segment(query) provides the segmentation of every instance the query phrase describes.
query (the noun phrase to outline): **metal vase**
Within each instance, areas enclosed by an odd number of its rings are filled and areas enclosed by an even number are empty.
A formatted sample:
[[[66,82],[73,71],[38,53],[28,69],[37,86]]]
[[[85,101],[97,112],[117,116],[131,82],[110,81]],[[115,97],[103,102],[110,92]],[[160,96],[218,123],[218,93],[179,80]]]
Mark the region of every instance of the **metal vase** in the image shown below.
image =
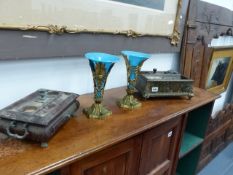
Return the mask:
[[[94,86],[94,99],[95,103],[90,107],[83,110],[83,111],[87,116],[88,118],[101,119],[102,119],[112,114],[112,112],[102,105],[103,98],[105,85],[107,80],[107,78],[112,68],[117,61],[119,61],[119,58],[115,56],[109,54],[92,52],[93,53],[89,53],[85,54],[85,58],[89,59],[89,64],[91,68],[93,76]]]
[[[127,95],[117,103],[118,105],[119,106],[123,108],[132,109],[137,108],[141,106],[141,103],[132,95],[134,94],[136,90],[135,88],[136,82],[142,66],[145,61],[149,58],[152,57],[148,54],[138,52],[130,51],[123,51],[121,52],[124,58],[126,64],[127,72],[127,80],[128,80],[126,92],[127,92]]]

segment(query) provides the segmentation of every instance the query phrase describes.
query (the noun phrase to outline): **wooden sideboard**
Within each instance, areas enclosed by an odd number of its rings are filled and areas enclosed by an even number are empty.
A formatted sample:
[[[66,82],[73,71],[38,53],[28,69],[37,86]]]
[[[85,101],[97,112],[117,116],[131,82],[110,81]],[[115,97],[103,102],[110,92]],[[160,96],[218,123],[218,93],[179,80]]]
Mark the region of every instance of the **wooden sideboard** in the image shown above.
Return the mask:
[[[0,140],[0,172],[6,175],[29,174],[44,174],[81,175],[144,175],[172,175],[176,174],[191,175],[195,173],[206,128],[214,101],[218,96],[197,88],[194,89],[195,96],[190,100],[183,98],[163,98],[145,100],[141,99],[142,103],[142,107],[131,111],[118,108],[115,102],[125,95],[125,88],[118,88],[105,91],[104,104],[113,111],[113,115],[104,120],[91,120],[86,118],[82,113],[82,109],[93,104],[92,94],[82,95],[79,99],[81,106],[75,116],[68,121],[50,141],[48,148],[41,148],[37,143],[22,141],[24,142],[2,137]]]

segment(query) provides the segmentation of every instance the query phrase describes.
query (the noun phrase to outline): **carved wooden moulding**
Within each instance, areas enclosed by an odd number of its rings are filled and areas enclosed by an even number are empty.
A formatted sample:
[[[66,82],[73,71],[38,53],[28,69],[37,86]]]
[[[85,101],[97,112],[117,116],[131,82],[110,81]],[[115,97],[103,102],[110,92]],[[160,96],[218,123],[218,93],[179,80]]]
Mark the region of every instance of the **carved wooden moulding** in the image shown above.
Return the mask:
[[[233,141],[233,104],[231,103],[232,104],[227,104],[216,116],[214,119],[212,117],[209,121],[208,128],[206,134],[205,140],[203,146],[199,163],[198,168],[200,170],[207,164],[221,151],[230,143]]]
[[[76,100],[78,96],[77,94],[63,92],[57,91],[53,91],[45,89],[41,89],[24,98],[1,110],[0,111],[0,131],[6,134],[11,137],[22,140],[22,139],[26,139],[41,142],[41,146],[47,147],[47,142],[57,131],[70,117],[79,107],[79,102]]]

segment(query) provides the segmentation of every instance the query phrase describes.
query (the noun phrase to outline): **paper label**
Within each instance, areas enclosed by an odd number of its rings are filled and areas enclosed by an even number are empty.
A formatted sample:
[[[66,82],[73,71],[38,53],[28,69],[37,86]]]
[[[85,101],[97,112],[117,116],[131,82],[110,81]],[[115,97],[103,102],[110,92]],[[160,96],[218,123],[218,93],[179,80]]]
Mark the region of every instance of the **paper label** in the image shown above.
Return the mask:
[[[157,87],[152,87],[152,92],[158,92],[159,88]]]

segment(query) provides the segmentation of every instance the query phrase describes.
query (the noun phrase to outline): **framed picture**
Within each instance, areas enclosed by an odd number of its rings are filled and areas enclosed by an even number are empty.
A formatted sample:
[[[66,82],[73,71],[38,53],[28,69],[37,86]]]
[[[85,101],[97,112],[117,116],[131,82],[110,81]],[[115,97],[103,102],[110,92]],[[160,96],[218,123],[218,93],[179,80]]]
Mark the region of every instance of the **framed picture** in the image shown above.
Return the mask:
[[[206,89],[209,91],[219,94],[225,91],[227,87],[232,73],[233,65],[233,48],[229,49],[214,49],[212,56],[211,61],[209,68],[206,84]]]
[[[144,35],[163,36],[169,37],[174,41],[179,39],[179,25],[182,0],[65,0],[17,0],[0,1],[0,28],[9,29],[34,30],[47,31],[51,33],[56,33],[61,34],[65,32],[71,33],[88,32],[101,33],[124,34],[128,36],[140,36]]]

